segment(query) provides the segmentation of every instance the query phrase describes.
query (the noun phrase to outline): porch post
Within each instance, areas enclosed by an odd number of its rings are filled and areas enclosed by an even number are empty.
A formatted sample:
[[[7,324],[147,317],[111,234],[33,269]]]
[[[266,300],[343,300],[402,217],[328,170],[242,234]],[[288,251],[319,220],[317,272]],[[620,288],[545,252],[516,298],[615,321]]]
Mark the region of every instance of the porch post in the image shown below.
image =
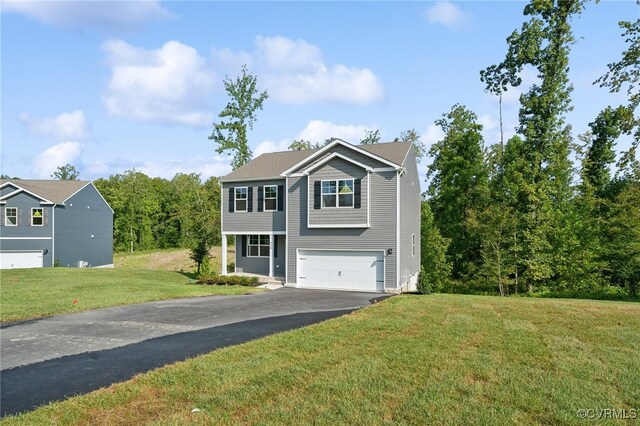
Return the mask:
[[[274,257],[274,243],[273,238],[274,240],[274,235],[270,233],[269,246],[269,277],[274,277],[273,273],[274,273],[273,269]]]
[[[222,257],[221,274],[226,276],[227,272],[227,238],[226,234],[222,234],[222,254],[221,259]]]

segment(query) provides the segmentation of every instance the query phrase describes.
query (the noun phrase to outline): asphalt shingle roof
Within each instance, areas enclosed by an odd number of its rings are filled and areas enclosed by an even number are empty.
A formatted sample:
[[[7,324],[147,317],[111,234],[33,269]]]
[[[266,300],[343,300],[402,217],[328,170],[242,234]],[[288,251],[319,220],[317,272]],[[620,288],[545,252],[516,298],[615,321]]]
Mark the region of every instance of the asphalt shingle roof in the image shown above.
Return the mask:
[[[8,182],[14,185],[24,189],[38,196],[55,203],[61,203],[90,182],[89,181],[69,180],[43,180],[9,179],[0,179],[0,186]]]
[[[311,150],[275,152],[262,154],[248,163],[223,177],[221,181],[229,181],[247,179],[279,178],[280,174],[292,167],[296,164],[319,150],[312,148]],[[367,145],[357,145],[360,148],[400,166],[403,162],[411,146],[411,142],[392,142]]]

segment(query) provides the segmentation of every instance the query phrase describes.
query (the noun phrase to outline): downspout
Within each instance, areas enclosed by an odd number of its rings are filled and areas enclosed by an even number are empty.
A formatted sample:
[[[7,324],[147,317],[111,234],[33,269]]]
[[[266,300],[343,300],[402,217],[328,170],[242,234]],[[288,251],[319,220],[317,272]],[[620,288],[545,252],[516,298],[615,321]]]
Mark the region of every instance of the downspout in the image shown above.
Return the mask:
[[[54,204],[52,208],[52,252],[51,250],[52,256],[52,267],[56,266],[55,265],[55,209],[57,205],[58,204]]]

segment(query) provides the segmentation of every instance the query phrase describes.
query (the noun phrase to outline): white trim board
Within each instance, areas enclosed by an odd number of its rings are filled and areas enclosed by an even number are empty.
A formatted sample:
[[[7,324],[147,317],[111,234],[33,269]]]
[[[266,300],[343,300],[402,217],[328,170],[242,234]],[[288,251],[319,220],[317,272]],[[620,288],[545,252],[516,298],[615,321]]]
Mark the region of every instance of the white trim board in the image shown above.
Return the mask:
[[[363,155],[367,156],[387,165],[393,167],[396,171],[399,167],[399,165],[365,150],[339,139],[336,139],[335,141],[329,144],[307,157],[297,163],[288,169],[281,173],[281,176],[285,177],[297,169],[310,162],[314,159],[319,157],[336,146],[337,145],[341,145]]]
[[[52,237],[0,237],[0,240],[52,240]]]

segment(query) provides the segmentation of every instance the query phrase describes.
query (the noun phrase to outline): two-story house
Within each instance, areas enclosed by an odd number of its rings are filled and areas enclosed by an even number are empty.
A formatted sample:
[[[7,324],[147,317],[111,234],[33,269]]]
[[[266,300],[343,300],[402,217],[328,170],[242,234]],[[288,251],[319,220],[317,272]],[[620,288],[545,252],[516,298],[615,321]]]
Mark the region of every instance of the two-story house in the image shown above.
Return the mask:
[[[222,197],[223,275],[226,271],[227,236],[234,235],[236,244],[235,270],[229,272],[254,274],[281,278],[286,285],[294,287],[384,292],[405,291],[414,288],[420,265],[420,212],[421,192],[413,145],[407,141],[356,146],[338,139],[321,149],[268,153],[260,156],[221,179]]]
[[[57,265],[73,267],[92,266],[113,266],[113,211],[92,182],[83,181],[53,180],[2,180],[0,182],[0,269],[44,267]]]

